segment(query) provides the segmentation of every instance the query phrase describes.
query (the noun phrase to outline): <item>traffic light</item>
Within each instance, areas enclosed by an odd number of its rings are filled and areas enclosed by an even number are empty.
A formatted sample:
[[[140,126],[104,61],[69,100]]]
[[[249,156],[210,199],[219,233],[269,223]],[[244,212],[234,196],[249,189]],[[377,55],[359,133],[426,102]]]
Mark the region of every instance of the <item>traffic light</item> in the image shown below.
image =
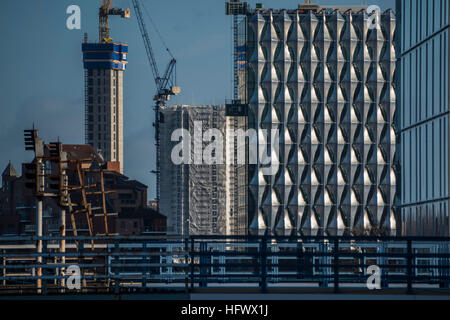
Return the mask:
[[[58,142],[49,143],[46,147],[43,140],[38,137],[38,131],[33,128],[32,130],[24,130],[25,149],[27,150],[34,151],[35,155],[34,163],[28,164],[25,165],[25,186],[34,190],[37,197],[59,197],[61,194],[63,180],[62,176],[67,168],[67,155],[62,150],[62,144]]]
[[[44,145],[43,140],[38,137],[38,132],[35,128],[31,130],[24,130],[24,132],[25,150],[30,151],[34,151],[36,157],[43,157],[44,155]]]
[[[24,130],[25,149],[25,150],[30,151],[35,151],[35,140],[37,137],[37,130],[33,130]]]
[[[25,172],[24,177],[25,175],[25,186],[26,188],[36,190],[36,164],[34,163],[30,163],[28,164],[24,164]]]
[[[49,151],[50,157],[55,158],[59,157],[61,149],[61,143],[59,142],[48,143],[47,147]]]
[[[61,174],[59,166],[61,165],[61,161],[60,156],[62,152],[62,144],[59,142],[52,142],[47,145],[49,156],[47,163],[50,167],[46,170],[49,172],[46,176],[47,182],[47,186],[46,195],[54,197],[59,197],[61,192],[61,188],[62,180]]]
[[[45,164],[39,161],[37,167],[35,162],[32,163],[24,164],[25,171],[24,175],[25,179],[25,188],[31,189],[37,193],[37,195],[45,193]],[[38,168],[38,173],[35,169]]]

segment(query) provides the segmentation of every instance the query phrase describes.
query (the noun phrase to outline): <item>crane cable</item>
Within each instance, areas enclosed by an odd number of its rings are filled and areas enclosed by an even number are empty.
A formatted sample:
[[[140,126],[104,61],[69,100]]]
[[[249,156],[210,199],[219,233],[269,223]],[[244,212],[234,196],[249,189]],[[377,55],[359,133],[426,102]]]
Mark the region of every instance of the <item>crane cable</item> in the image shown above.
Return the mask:
[[[151,23],[157,34],[166,50],[173,59],[174,57],[172,53],[168,47],[162,36],[160,32],[150,15],[144,3],[145,3],[145,1],[141,1],[142,7],[143,7],[145,12]]]

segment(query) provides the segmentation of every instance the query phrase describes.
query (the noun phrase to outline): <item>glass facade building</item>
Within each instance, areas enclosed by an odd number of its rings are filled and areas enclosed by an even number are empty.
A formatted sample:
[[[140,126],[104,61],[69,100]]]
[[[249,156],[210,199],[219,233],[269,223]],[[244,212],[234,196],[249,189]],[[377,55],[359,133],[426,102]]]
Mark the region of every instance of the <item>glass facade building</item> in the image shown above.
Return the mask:
[[[449,236],[449,228],[449,125],[449,0],[397,0],[397,21],[401,36],[397,40],[401,58],[401,71],[397,80],[400,84],[399,102],[401,114],[399,121],[401,136],[401,197],[402,235],[420,235]]]

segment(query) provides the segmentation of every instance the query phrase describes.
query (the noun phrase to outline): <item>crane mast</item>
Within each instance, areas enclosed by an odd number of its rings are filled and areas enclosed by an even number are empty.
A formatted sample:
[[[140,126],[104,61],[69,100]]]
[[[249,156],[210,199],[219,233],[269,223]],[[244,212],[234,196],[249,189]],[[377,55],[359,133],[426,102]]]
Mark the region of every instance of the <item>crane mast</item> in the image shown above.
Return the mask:
[[[139,27],[142,37],[148,59],[156,86],[156,93],[154,97],[155,104],[154,108],[155,114],[155,121],[153,125],[155,128],[156,164],[156,171],[153,172],[156,174],[156,191],[157,209],[159,212],[160,192],[160,123],[160,107],[165,105],[172,95],[178,95],[180,92],[180,87],[176,86],[176,60],[173,56],[161,78],[153,50],[151,42],[143,16],[140,4],[138,0],[132,0]]]

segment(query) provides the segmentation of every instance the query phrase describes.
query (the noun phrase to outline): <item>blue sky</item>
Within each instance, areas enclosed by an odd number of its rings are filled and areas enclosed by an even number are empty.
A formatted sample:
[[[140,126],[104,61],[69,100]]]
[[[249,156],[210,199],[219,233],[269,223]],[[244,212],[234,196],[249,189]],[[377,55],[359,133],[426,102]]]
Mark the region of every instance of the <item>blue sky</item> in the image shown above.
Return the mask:
[[[20,163],[31,160],[32,154],[23,150],[23,131],[35,124],[43,138],[48,142],[56,141],[59,137],[63,143],[71,144],[84,143],[84,84],[81,45],[83,34],[87,32],[91,41],[98,41],[98,22],[97,14],[100,0],[3,0],[0,16],[0,32],[2,43],[0,58],[2,65],[0,84],[0,172],[10,159],[19,171]],[[145,0],[145,5],[177,60],[177,82],[182,88],[182,94],[174,99],[171,103],[190,104],[221,104],[231,96],[232,63],[231,58],[231,17],[224,15],[224,0]],[[124,136],[125,150],[124,169],[126,175],[149,185],[149,200],[155,196],[155,179],[149,172],[155,168],[152,99],[155,89],[154,84],[135,16],[133,10],[131,19],[111,18],[112,38],[129,44],[129,63],[124,82]],[[321,0],[315,2],[321,5],[379,5],[384,9],[395,6],[395,0]],[[169,58],[147,18],[146,19],[160,71],[164,71]],[[66,29],[67,7],[73,3],[81,7],[81,30],[70,30]],[[247,1],[254,7],[255,2],[262,2],[266,8],[296,8],[302,0]],[[131,0],[114,0],[114,7],[131,8]]]

